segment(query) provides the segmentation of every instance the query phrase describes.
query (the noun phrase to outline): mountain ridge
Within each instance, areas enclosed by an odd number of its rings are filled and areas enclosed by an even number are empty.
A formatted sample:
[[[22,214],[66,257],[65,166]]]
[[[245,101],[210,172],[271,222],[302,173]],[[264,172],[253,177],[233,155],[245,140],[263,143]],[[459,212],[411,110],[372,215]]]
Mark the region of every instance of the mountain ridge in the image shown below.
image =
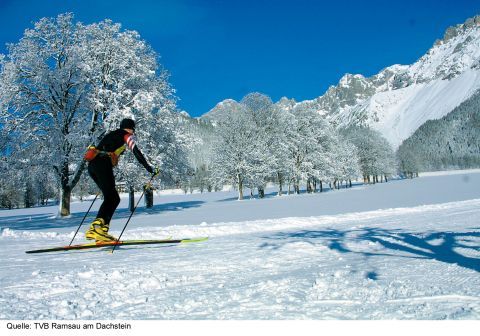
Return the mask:
[[[395,149],[427,120],[440,119],[474,94],[480,87],[480,16],[477,15],[460,24],[447,28],[442,38],[435,41],[430,49],[414,63],[409,65],[394,64],[383,69],[377,74],[367,78],[360,74],[345,74],[336,85],[330,86],[324,94],[314,99],[297,102],[287,98],[281,98],[277,104],[285,109],[292,104],[305,104],[315,109],[337,127],[347,127],[353,124],[367,125],[379,131]],[[200,118],[213,121],[221,117],[222,113],[228,113],[228,106],[234,104],[234,100],[228,99],[218,103],[215,107]]]

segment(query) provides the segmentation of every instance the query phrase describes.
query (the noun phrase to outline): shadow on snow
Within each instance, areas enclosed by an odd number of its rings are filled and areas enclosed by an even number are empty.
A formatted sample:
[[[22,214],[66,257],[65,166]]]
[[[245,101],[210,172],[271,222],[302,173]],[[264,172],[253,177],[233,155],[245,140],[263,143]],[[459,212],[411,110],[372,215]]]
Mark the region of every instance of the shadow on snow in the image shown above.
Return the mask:
[[[0,218],[0,228],[8,228],[14,230],[36,230],[74,227],[78,226],[85,215],[86,212],[77,212],[66,218],[57,218],[52,213],[46,214],[20,215]],[[179,211],[191,208],[199,207],[205,202],[201,201],[190,201],[188,202],[182,202],[159,204],[149,209],[142,207],[137,208],[134,216],[141,214],[157,214],[166,212]],[[129,209],[125,208],[121,208],[116,211],[112,219],[126,219],[131,213]],[[92,221],[98,211],[96,210],[89,213],[83,225],[87,225]]]
[[[280,233],[275,235],[263,238],[272,241],[264,243],[259,247],[270,249],[277,249],[288,244],[300,241],[315,245],[320,244],[340,253],[352,253],[361,254],[367,257],[378,256],[385,256],[426,259],[432,259],[442,262],[454,264],[480,272],[480,259],[472,257],[459,253],[458,248],[468,253],[480,251],[479,243],[480,237],[480,231],[456,232],[411,233],[398,230],[389,230],[377,228],[363,228],[354,230],[336,230],[332,229],[317,231],[302,230],[302,231]],[[383,252],[368,252],[356,250],[348,246],[349,241],[358,243],[363,241],[379,244],[383,247]],[[401,255],[387,252],[402,252]],[[372,274],[371,278],[376,278],[377,274]]]
[[[266,192],[263,198],[266,199],[274,198],[278,197],[291,196],[298,195],[293,192],[288,193],[288,189],[287,191],[283,190],[282,195],[283,196],[278,196],[278,191],[276,191]],[[307,192],[307,190],[303,189],[301,189],[299,194],[302,195],[315,195],[330,192],[334,190],[332,189],[327,186],[328,187],[323,187],[323,191],[321,192],[317,190],[316,192]],[[254,194],[253,196],[250,194],[244,193],[244,199],[242,199],[246,201],[251,200],[256,200],[260,199],[258,194]],[[217,202],[223,202],[236,201],[238,200],[238,196],[234,196],[236,197],[230,197],[223,199],[218,200]],[[354,187],[358,185],[362,185],[364,184],[354,183]]]
[[[315,192],[308,192],[305,188],[301,188],[299,192],[300,195],[319,195],[327,193],[332,192],[343,190],[349,190],[358,187],[365,186],[364,182],[358,182],[352,181],[352,187],[346,188],[344,183],[339,189],[333,189],[328,183],[324,183],[321,192],[318,185]],[[277,188],[271,192],[266,190],[264,197],[266,199],[279,197]],[[258,193],[252,194],[244,192],[244,200],[253,200],[260,199]],[[239,196],[234,196],[218,200],[217,202],[237,201]],[[294,196],[298,195],[291,189],[289,194],[288,189],[282,191],[282,196]],[[399,177],[397,178],[391,178],[389,181],[403,180],[404,179]],[[267,190],[271,190],[270,188]]]

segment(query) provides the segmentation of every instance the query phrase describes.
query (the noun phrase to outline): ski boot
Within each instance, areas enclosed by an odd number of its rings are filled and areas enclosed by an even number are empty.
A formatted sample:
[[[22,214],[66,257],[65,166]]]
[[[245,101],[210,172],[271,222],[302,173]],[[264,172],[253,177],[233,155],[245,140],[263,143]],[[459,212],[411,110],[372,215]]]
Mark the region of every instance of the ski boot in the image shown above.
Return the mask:
[[[85,236],[87,240],[94,240],[97,242],[104,242],[115,241],[118,239],[113,236],[109,234],[108,235],[109,226],[110,225],[105,223],[104,219],[100,218],[96,218],[91,224],[89,230],[86,232]]]

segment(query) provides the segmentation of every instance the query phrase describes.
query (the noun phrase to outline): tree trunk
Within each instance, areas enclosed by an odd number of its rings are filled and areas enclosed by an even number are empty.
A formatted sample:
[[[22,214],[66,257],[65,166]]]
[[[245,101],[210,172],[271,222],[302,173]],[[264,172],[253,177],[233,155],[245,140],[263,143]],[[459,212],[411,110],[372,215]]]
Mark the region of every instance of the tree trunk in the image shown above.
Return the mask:
[[[60,195],[60,203],[59,214],[61,217],[70,216],[70,202],[71,192],[72,188],[70,187],[69,180],[69,171],[68,158],[63,161],[60,171],[59,169],[60,177],[60,188],[61,186]]]
[[[154,200],[153,189],[149,185],[145,185],[144,187],[145,195],[145,207],[148,208],[153,208]]]
[[[129,209],[132,213],[134,211],[135,205],[135,200],[134,189],[132,185],[130,185],[129,188]]]
[[[244,199],[243,194],[243,182],[240,174],[237,174],[238,194],[239,192],[238,199],[238,200],[242,200]]]
[[[296,194],[300,194],[300,188],[299,186],[300,180],[299,178],[295,178],[294,185],[294,193]]]
[[[307,181],[307,193],[312,193],[311,181],[309,178]]]
[[[70,182],[69,179],[69,174],[68,161],[64,162],[60,175],[61,182],[59,215],[62,217],[68,216],[70,215],[70,211],[71,193],[73,189],[79,181],[82,174],[86,166],[86,161],[82,160]]]
[[[265,196],[265,191],[263,187],[259,187],[258,190],[259,199],[260,198],[264,198]]]
[[[32,188],[29,182],[28,181],[25,185],[24,200],[24,204],[25,208],[30,208],[35,205],[33,200],[32,193]]]
[[[282,176],[280,172],[277,172],[277,176],[279,185],[278,196],[282,196],[283,190],[283,183]]]
[[[59,213],[61,217],[70,216],[70,207],[71,195],[71,191],[70,187],[66,186],[63,186],[60,192],[60,204]]]
[[[320,192],[323,192],[323,184],[321,180],[319,181],[320,185]]]

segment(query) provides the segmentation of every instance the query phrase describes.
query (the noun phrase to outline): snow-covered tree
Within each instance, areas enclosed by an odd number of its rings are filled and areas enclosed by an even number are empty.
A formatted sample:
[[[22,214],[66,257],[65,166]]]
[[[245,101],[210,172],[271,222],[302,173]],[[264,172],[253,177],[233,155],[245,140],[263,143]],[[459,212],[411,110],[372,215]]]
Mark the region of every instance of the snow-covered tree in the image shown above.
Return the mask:
[[[170,105],[172,91],[167,82],[167,75],[163,70],[158,75],[157,55],[146,42],[142,40],[136,31],[123,31],[120,24],[107,20],[98,23],[90,24],[81,28],[81,43],[80,48],[85,52],[80,66],[88,83],[88,101],[93,112],[92,121],[93,126],[97,125],[101,129],[113,130],[117,128],[121,120],[126,117],[135,117],[140,120],[139,113],[148,113],[157,105]]]
[[[109,19],[99,23],[86,26],[84,33],[85,48],[89,50],[86,61],[82,64],[90,85],[89,95],[93,112],[92,127],[109,130],[116,129],[123,118],[128,117],[136,120],[137,143],[151,163],[162,169],[162,177],[167,180],[179,172],[183,156],[178,148],[179,144],[179,137],[175,130],[175,100],[173,96],[173,90],[168,83],[168,73],[159,67],[156,54],[140,37],[136,31],[121,31],[121,24],[114,24]],[[141,189],[146,181],[144,168],[140,168],[128,151],[120,162],[119,180],[125,182],[129,190]]]
[[[213,146],[212,175],[217,181],[229,182],[235,184],[239,190],[239,199],[243,199],[243,187],[247,186],[251,190],[258,189],[260,198],[264,197],[264,191],[267,181],[271,180],[283,171],[285,152],[284,138],[285,134],[285,127],[281,111],[268,96],[260,93],[252,93],[247,95],[238,103],[231,101],[227,104],[217,106],[217,113],[223,117],[216,121],[217,125],[215,129],[217,140]],[[225,108],[229,111],[220,111]]]
[[[184,188],[193,191],[193,189],[197,189],[202,192],[205,190],[212,191],[214,188],[211,177],[211,162],[213,150],[213,144],[215,136],[215,127],[208,121],[204,121],[200,119],[192,118],[187,115],[181,115],[181,126],[182,132],[187,136],[187,149],[189,165],[192,167],[192,175],[187,177],[187,179],[183,183]]]
[[[373,178],[374,183],[379,181],[378,176],[387,178],[396,172],[396,161],[394,152],[387,140],[378,132],[368,127],[350,127],[350,128],[342,130],[342,134],[357,148],[357,152],[361,169],[365,182],[371,182]]]
[[[332,152],[332,142],[334,139],[334,131],[330,125],[319,115],[317,111],[309,106],[302,104],[297,104],[291,112],[287,112],[288,132],[286,137],[288,156],[287,163],[290,174],[290,178],[293,183],[295,193],[300,193],[300,181],[308,181],[313,178],[321,180],[327,177],[325,173],[331,168]]]
[[[27,159],[30,165],[49,165],[54,172],[60,192],[60,214],[64,216],[70,213],[70,198],[72,190],[78,182],[85,168],[85,163],[82,159],[86,146],[95,143],[104,131],[116,128],[123,117],[135,117],[140,126],[159,111],[170,111],[174,105],[172,97],[173,91],[168,83],[166,71],[159,69],[155,52],[134,31],[122,31],[120,25],[107,20],[97,24],[85,25],[73,22],[73,14],[62,14],[55,18],[45,18],[36,23],[32,29],[27,29],[23,37],[18,43],[9,45],[8,54],[0,60],[0,108],[5,126],[15,143],[11,145],[12,151],[10,155],[18,160]],[[151,137],[150,142],[155,138],[148,123]]]
[[[250,174],[247,178],[251,188],[258,188],[259,192],[259,197],[263,198],[267,179],[271,178],[281,170],[283,156],[282,155],[284,136],[285,136],[280,109],[276,106],[268,96],[260,93],[250,93],[243,98],[240,103],[244,108],[248,118],[251,120],[256,136],[250,141],[254,142],[256,153],[250,153],[252,157],[252,166],[250,170]]]
[[[480,166],[480,92],[477,92],[447,115],[440,119],[427,121],[420,127],[407,139],[400,146],[397,151],[397,155],[399,162],[401,171],[407,176],[411,177],[420,171],[448,169],[460,169],[471,168]]]
[[[181,118],[178,114],[174,113],[167,109],[156,110],[151,116],[151,140],[144,146],[151,160],[161,167],[161,174],[162,182],[167,185],[176,185],[187,175],[191,173],[191,168],[188,161],[187,150],[187,137],[182,133],[181,122]]]
[[[294,99],[290,99],[283,97],[275,104],[279,112],[279,120],[278,125],[279,129],[276,131],[277,135],[273,149],[275,153],[276,157],[275,177],[278,184],[278,191],[277,195],[281,196],[283,193],[283,189],[286,183],[290,185],[290,179],[291,171],[288,162],[289,157],[288,142],[290,124],[289,122],[292,117],[291,113],[296,103]]]
[[[352,180],[357,178],[361,176],[361,170],[357,153],[357,148],[345,138],[339,136],[335,142],[334,157],[333,161],[335,166],[334,170],[333,175],[336,181],[345,181],[347,186],[352,186]]]
[[[14,137],[15,144],[11,147],[17,149],[10,154],[17,156],[17,160],[27,159],[33,165],[49,164],[56,173],[57,182],[62,192],[61,203],[61,215],[68,215],[71,190],[80,177],[83,167],[81,163],[82,151],[88,143],[88,128],[86,123],[89,116],[89,110],[85,98],[87,83],[79,66],[82,56],[80,45],[80,35],[71,15],[61,15],[54,19],[43,19],[36,23],[34,29],[27,29],[22,39],[16,44],[8,45],[9,53],[1,64],[0,83],[0,99],[6,106],[5,126]]]
[[[255,140],[257,136],[255,125],[242,104],[235,104],[230,107],[231,109],[217,126],[216,131],[216,138],[213,145],[212,168],[212,177],[214,183],[225,184],[232,184],[236,186],[238,191],[238,199],[242,201],[244,187],[250,177],[255,173],[252,169],[252,163],[258,162],[259,158],[255,157],[258,152],[256,146]]]

